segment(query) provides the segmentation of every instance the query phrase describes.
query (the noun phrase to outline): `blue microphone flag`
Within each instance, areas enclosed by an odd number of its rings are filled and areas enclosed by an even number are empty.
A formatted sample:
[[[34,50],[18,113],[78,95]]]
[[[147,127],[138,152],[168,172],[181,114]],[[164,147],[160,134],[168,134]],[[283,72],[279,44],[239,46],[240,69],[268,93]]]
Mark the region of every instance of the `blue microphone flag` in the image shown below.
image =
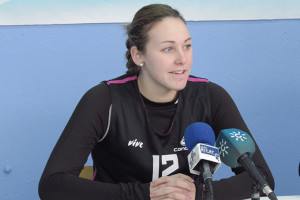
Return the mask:
[[[184,134],[185,143],[187,147],[190,152],[188,156],[188,160],[190,172],[197,175],[200,175],[199,166],[201,161],[208,161],[211,165],[211,170],[213,174],[219,167],[221,163],[221,161],[219,156],[219,152],[218,148],[214,146],[215,142],[215,135],[213,130],[208,124],[201,122],[195,122],[187,127]]]

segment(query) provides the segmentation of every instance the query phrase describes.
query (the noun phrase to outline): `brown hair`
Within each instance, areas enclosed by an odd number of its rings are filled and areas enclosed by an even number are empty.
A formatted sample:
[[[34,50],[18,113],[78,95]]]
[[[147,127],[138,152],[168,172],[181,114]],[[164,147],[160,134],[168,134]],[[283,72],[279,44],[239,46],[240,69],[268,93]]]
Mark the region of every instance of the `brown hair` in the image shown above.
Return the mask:
[[[145,47],[148,40],[148,31],[150,31],[154,24],[162,20],[167,17],[171,17],[180,18],[186,24],[185,20],[178,11],[167,5],[161,4],[151,4],[144,7],[139,10],[135,15],[131,23],[126,26],[128,38],[126,42],[127,51],[126,54],[127,62],[126,67],[128,68],[127,73],[130,74],[138,74],[140,70],[140,66],[137,65],[133,62],[130,51],[131,47],[136,46],[139,51],[143,53],[145,52]]]

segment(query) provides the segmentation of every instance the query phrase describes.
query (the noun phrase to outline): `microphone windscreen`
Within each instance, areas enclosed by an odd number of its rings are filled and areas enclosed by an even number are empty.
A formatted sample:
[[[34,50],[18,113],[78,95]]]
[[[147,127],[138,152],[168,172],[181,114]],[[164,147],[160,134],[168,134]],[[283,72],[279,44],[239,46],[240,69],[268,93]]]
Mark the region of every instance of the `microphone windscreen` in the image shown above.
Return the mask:
[[[215,135],[213,130],[208,124],[201,122],[195,122],[187,127],[185,131],[184,136],[185,143],[189,151],[191,152],[198,143],[201,143],[206,144],[212,146],[214,146],[215,142]]]
[[[251,158],[255,151],[255,146],[254,142],[250,136],[245,132],[241,130],[237,129],[224,129],[226,130],[221,130],[217,138],[216,143],[216,147],[218,147],[221,159],[223,163],[233,168],[235,168],[241,166],[241,165],[242,164],[238,163],[238,158],[245,153],[248,153],[250,158]]]

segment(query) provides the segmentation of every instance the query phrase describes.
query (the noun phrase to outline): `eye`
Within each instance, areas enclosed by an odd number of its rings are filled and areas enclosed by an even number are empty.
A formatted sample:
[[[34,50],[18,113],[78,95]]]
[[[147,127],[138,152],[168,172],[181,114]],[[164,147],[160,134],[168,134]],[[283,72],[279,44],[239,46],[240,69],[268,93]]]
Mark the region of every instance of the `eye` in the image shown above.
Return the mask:
[[[165,52],[169,52],[173,49],[170,47],[166,47],[168,48],[164,48],[163,51]]]
[[[185,44],[184,49],[190,49],[192,45],[190,44],[186,45]]]

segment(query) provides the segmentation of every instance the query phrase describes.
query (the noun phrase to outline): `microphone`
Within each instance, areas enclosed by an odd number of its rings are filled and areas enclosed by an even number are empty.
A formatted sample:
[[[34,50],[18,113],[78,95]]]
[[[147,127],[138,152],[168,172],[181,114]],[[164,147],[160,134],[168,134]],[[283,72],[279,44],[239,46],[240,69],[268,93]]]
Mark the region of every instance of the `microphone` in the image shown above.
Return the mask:
[[[223,163],[233,168],[240,167],[238,166],[243,166],[254,180],[255,184],[257,184],[262,191],[272,200],[278,200],[275,194],[269,186],[263,175],[260,172],[251,159],[251,158],[255,151],[255,146],[254,142],[250,136],[245,132],[241,130],[237,129],[226,129],[220,131],[219,135],[216,141],[216,145],[220,152],[220,156]]]
[[[209,198],[213,199],[212,175],[219,167],[221,163],[219,154],[219,150],[214,146],[215,142],[215,135],[212,128],[208,124],[200,122],[196,122],[188,126],[185,131],[184,136],[185,143],[187,147],[190,152],[188,156],[188,160],[190,172],[197,175],[202,175],[205,184],[206,184],[209,194]]]

